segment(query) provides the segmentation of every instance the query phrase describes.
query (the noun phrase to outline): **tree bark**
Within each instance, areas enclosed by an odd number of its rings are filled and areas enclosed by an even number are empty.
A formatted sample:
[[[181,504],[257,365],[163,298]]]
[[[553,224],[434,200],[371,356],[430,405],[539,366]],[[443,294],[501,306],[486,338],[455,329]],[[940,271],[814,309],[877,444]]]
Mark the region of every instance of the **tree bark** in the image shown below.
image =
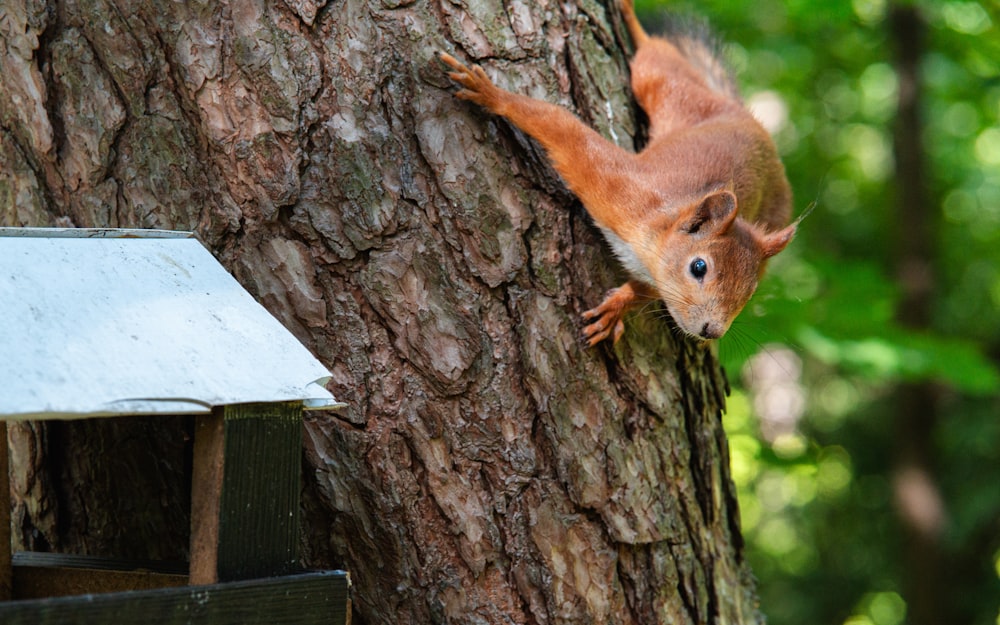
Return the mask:
[[[637,125],[627,85],[626,39],[617,10],[591,1],[527,3],[401,1],[190,3],[12,0],[0,7],[0,221],[3,225],[191,228],[249,290],[332,369],[331,391],[351,406],[344,414],[310,417],[306,429],[304,543],[308,566],[349,568],[358,623],[759,623],[752,579],[744,559],[721,415],[726,384],[712,350],[672,335],[657,313],[635,315],[618,347],[583,348],[578,317],[622,277],[598,234],[532,142],[504,122],[455,99],[435,56],[441,49],[482,65],[502,86],[569,106],[605,135],[630,147]],[[94,465],[68,475],[50,462],[62,437],[38,424],[13,433],[19,541],[72,551],[97,549],[72,513],[80,508],[52,494],[61,480],[85,480],[108,461],[99,444],[74,447],[74,462]],[[160,489],[168,508],[182,510],[184,462],[135,467],[172,486]],[[143,425],[174,442],[184,425]],[[178,550],[147,537],[137,543],[156,555]],[[177,458],[172,441],[153,451]],[[86,512],[99,516],[100,498]]]

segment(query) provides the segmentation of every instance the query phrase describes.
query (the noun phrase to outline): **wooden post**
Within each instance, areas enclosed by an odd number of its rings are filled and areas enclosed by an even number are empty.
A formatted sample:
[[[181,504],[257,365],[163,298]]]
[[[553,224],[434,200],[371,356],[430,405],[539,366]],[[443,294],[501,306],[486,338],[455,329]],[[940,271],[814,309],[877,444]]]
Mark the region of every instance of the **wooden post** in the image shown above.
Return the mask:
[[[219,511],[222,489],[224,449],[224,418],[220,409],[216,409],[213,414],[196,417],[194,438],[191,498],[190,581],[192,585],[214,584],[218,581],[217,568],[217,559],[219,532]]]
[[[0,543],[0,600],[9,600],[12,596],[13,575],[12,566],[11,523],[10,513],[11,509],[8,442],[7,435],[7,425],[5,421],[0,421],[0,490]]]
[[[299,570],[299,509],[301,482],[302,410],[300,402],[289,403],[245,404],[225,406],[198,420],[195,436],[192,494],[191,584],[202,584],[285,575]]]

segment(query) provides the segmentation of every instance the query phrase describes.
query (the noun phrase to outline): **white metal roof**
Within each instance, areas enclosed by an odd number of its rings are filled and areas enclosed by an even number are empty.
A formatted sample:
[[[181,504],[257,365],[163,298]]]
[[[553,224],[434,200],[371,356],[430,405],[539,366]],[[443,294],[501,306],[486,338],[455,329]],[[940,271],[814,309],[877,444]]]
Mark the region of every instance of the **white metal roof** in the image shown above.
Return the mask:
[[[0,228],[0,419],[37,419],[160,413],[169,414],[206,413],[213,406],[246,402],[303,401],[307,408],[330,408],[340,406],[323,386],[331,374],[291,333],[257,303],[190,233],[141,230],[30,229]]]

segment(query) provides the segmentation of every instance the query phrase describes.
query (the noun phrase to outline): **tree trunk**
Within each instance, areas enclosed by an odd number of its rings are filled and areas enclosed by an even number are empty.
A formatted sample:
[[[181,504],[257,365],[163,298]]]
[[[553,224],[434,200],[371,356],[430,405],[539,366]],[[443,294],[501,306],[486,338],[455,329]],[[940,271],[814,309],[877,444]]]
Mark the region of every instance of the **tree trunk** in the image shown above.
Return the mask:
[[[501,85],[569,106],[605,135],[630,146],[637,127],[627,85],[626,41],[617,10],[585,0],[576,3],[322,2],[167,3],[88,0],[49,4],[13,0],[0,8],[0,220],[4,225],[193,228],[237,278],[331,368],[333,394],[351,405],[342,415],[311,416],[306,428],[305,552],[308,566],[349,568],[357,620],[363,623],[754,623],[760,620],[742,545],[721,420],[725,383],[712,350],[673,336],[656,314],[635,315],[619,347],[583,348],[578,317],[622,277],[591,223],[529,140],[508,125],[457,99],[434,55],[443,50],[483,64]],[[65,436],[35,424],[13,434],[20,542],[55,546],[66,551],[97,549],[72,513],[82,506],[52,493],[60,480],[85,480],[108,461],[97,436],[79,432],[73,461],[94,466],[69,472],[51,462]],[[157,494],[169,509],[182,510],[184,458],[133,469],[154,472],[141,489],[169,482]],[[169,430],[156,453],[178,458],[174,443],[184,424],[142,426]],[[147,536],[137,542],[155,556],[177,550]],[[101,499],[90,500],[87,515],[100,515]]]
[[[893,467],[893,485],[902,546],[904,596],[907,603],[907,621],[915,625],[932,625],[962,622],[961,612],[950,598],[956,595],[950,588],[956,578],[944,550],[948,518],[943,495],[938,484],[935,465],[934,434],[937,426],[940,390],[931,380],[901,384],[896,392]],[[895,66],[899,84],[897,116],[894,132],[895,185],[897,190],[894,223],[898,224],[894,253],[901,298],[896,315],[900,324],[917,331],[927,331],[931,324],[937,270],[932,260],[941,256],[935,252],[934,233],[939,230],[935,213],[936,202],[928,183],[932,176],[928,169],[923,141],[924,127],[922,116],[923,92],[921,65],[925,52],[926,26],[917,6],[894,1],[891,12],[890,27],[896,49]]]

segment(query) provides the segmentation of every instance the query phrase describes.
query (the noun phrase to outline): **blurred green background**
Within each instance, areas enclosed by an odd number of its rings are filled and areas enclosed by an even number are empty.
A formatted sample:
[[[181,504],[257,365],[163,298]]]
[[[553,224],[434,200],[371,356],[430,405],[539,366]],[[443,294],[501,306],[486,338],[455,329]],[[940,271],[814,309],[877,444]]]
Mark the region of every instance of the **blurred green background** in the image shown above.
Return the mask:
[[[772,625],[974,625],[1000,624],[1000,127],[1000,1],[921,2],[780,0],[676,2],[638,0],[637,11],[652,32],[664,11],[703,14],[726,42],[725,51],[749,104],[774,132],[796,194],[796,214],[817,203],[790,249],[772,260],[765,282],[718,349],[734,389],[725,419],[748,556],[757,578],[762,610]]]

